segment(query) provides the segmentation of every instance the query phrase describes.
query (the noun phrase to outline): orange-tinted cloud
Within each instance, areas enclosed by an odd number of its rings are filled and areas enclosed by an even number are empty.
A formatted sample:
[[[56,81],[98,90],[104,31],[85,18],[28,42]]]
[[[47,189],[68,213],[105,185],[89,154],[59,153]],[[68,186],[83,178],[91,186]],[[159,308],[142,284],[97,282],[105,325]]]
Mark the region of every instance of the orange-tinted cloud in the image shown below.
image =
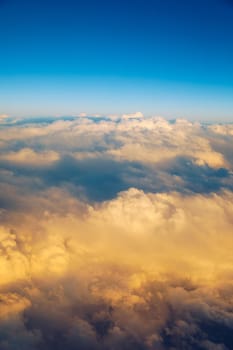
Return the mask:
[[[230,151],[232,146],[228,135],[216,133],[201,125],[182,121],[170,123],[162,119],[137,117],[117,121],[107,120],[93,121],[84,117],[68,121],[58,120],[49,124],[9,126],[1,147],[0,250],[0,349],[7,350],[93,349],[122,350],[140,349],[163,350],[179,349],[222,350],[231,350],[233,321],[232,307],[233,245],[233,201]],[[115,190],[108,199],[95,200],[84,193],[100,190],[110,191],[116,184],[112,180],[122,176],[126,184],[124,191]],[[208,190],[206,181],[199,185],[205,176],[216,191]]]

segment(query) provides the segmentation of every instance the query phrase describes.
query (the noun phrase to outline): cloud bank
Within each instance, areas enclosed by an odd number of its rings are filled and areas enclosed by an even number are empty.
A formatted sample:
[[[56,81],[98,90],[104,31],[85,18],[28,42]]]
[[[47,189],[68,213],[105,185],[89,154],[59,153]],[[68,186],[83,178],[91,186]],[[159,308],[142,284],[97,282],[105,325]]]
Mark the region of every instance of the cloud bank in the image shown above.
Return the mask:
[[[233,341],[233,282],[233,258],[232,254],[233,238],[233,152],[232,125],[204,125],[183,120],[169,121],[157,117],[145,118],[139,112],[131,115],[103,117],[86,116],[27,120],[3,118],[0,128],[0,217],[0,349],[48,350],[52,349],[161,350],[187,349],[208,350],[231,350]]]

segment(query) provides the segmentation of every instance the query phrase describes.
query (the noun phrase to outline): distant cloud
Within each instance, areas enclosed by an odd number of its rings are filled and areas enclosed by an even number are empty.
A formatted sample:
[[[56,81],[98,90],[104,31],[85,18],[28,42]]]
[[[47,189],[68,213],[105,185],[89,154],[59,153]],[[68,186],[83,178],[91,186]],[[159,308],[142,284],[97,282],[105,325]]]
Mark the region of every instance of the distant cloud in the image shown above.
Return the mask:
[[[232,135],[233,137],[233,124],[228,125],[216,124],[217,125],[213,125],[209,126],[209,129],[213,132],[217,134],[228,135]]]
[[[143,114],[141,112],[138,112],[134,113],[128,114],[124,114],[122,115],[122,119],[128,120],[126,119],[132,119],[143,118]]]
[[[5,120],[9,118],[7,114],[0,114],[0,123],[5,121]],[[0,4],[1,6],[1,1]]]

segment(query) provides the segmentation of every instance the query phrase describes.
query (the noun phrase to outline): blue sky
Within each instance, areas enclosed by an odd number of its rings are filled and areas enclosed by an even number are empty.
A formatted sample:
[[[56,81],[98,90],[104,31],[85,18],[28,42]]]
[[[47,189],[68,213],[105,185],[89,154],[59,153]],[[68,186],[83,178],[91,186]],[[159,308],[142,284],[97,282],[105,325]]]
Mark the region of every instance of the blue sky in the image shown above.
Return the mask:
[[[0,93],[1,113],[30,116],[36,115],[75,114],[84,111],[88,113],[120,113],[140,110],[146,115],[153,114],[168,117],[186,117],[192,119],[233,121],[233,1],[227,0],[120,0],[116,1],[96,0],[74,1],[76,0],[0,0],[0,38],[1,42],[0,69]]]

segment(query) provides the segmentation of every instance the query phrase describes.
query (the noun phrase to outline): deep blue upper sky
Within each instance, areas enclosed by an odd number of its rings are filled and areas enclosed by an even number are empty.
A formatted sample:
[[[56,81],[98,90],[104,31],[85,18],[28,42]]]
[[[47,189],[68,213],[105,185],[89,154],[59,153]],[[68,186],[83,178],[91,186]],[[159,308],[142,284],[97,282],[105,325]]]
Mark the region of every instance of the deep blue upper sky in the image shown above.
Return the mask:
[[[146,114],[161,114],[167,117],[188,117],[200,119],[222,119],[233,120],[233,1],[228,0],[70,0],[0,0],[0,80],[1,112],[16,115],[35,115],[72,114],[81,112],[118,113],[140,110]]]

